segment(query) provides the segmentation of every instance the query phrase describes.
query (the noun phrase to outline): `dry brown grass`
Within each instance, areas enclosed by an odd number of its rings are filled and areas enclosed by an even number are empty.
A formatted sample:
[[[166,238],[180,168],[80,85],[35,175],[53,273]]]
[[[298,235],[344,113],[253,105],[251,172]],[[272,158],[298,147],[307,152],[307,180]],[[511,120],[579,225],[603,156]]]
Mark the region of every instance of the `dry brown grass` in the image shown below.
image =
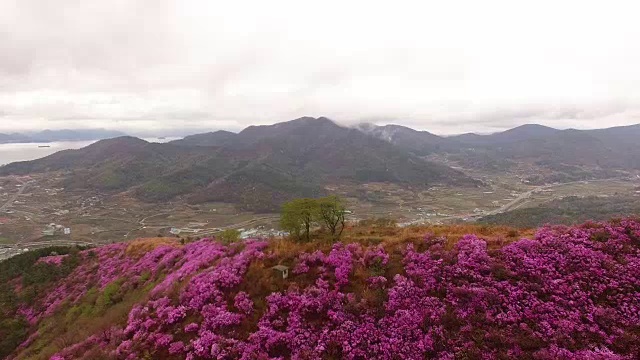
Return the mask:
[[[413,243],[420,251],[425,245],[424,236],[440,237],[445,238],[445,248],[452,249],[463,236],[469,234],[474,234],[487,241],[489,250],[498,249],[523,238],[531,238],[536,234],[534,229],[521,230],[505,226],[492,226],[469,224],[457,224],[455,225],[442,225],[414,226],[402,228],[393,226],[385,227],[354,225],[346,227],[339,242],[346,243],[358,243],[364,246],[381,245],[393,258],[393,254],[400,254],[408,243]],[[300,253],[307,252],[321,251],[327,253],[334,243],[330,235],[321,230],[313,234],[311,242],[299,242],[292,239],[283,238],[271,240],[269,248],[276,256],[271,259],[263,261],[266,268],[279,264],[292,266]]]
[[[359,243],[367,246],[381,244],[385,249],[389,250],[408,243],[422,244],[426,235],[445,238],[447,248],[452,248],[464,235],[473,234],[487,241],[488,247],[494,249],[501,247],[523,238],[531,238],[536,233],[534,229],[521,230],[505,226],[492,226],[469,224],[456,224],[454,225],[436,225],[414,226],[402,228],[398,227],[382,227],[353,225],[346,228],[340,241],[344,243]],[[276,254],[282,254],[289,257],[302,251],[329,250],[332,242],[327,233],[317,232],[310,243],[298,243],[285,239],[273,241],[272,248]]]
[[[138,258],[160,246],[169,246],[178,247],[182,246],[177,238],[163,237],[158,238],[140,238],[133,241],[129,244],[126,250],[126,254],[131,257]]]

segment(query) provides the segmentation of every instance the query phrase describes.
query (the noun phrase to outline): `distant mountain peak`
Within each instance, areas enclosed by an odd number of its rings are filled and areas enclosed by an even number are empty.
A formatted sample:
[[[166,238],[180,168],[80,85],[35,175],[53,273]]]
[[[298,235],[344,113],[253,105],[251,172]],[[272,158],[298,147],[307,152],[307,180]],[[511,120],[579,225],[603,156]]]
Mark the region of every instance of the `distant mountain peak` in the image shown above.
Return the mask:
[[[234,139],[239,135],[230,131],[222,130],[217,130],[217,131],[205,133],[191,135],[187,136],[182,139],[170,142],[173,144],[185,146],[222,146],[228,143]]]
[[[141,147],[150,144],[147,141],[139,138],[126,135],[128,136],[123,136],[112,138],[100,140],[92,144],[87,146],[86,149],[94,149],[107,148],[115,150],[121,150]]]
[[[298,118],[288,121],[289,122],[306,121],[312,121],[317,120],[317,118],[309,116],[304,116],[299,118]]]
[[[276,124],[274,125],[299,124],[318,124],[337,125],[334,121],[328,118],[323,116],[315,118],[315,117],[306,116],[304,117],[298,118],[293,120],[281,123]]]
[[[130,143],[147,144],[149,143],[145,140],[134,136],[125,135],[123,136],[122,136],[106,139],[99,140],[96,144],[99,143],[125,143],[123,142]]]
[[[391,124],[380,126],[368,123],[362,123],[355,126],[357,129],[366,134],[385,141],[417,155],[427,155],[450,147],[456,145],[456,142],[429,132],[416,130],[402,125]]]
[[[235,135],[236,133],[230,131],[224,130],[218,130],[211,133],[216,134],[230,134]]]
[[[343,127],[326,117],[322,117],[316,118],[307,116],[284,122],[268,125],[250,126],[241,131],[238,135],[244,140],[256,140],[260,138],[264,139],[287,134],[299,133],[319,131],[321,129],[328,130]]]
[[[538,124],[524,124],[505,131],[502,133],[508,133],[527,132],[550,133],[554,133],[558,131],[557,129],[550,127]]]
[[[515,129],[547,129],[556,130],[556,129],[551,127],[539,124],[533,123],[526,123],[528,124],[523,124],[512,129],[512,130]]]

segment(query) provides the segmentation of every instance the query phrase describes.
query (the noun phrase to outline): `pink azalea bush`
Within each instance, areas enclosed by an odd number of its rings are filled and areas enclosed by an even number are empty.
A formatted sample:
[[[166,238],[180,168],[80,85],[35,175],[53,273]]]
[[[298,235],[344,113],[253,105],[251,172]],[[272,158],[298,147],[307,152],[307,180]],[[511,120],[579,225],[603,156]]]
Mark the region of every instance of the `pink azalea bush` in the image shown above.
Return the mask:
[[[42,257],[38,259],[37,263],[42,263],[52,265],[60,266],[62,263],[64,259],[68,257],[68,253],[63,255],[54,255],[50,256]]]
[[[637,359],[640,352],[640,222],[624,220],[617,222],[569,227],[549,227],[539,230],[534,239],[523,239],[498,250],[488,250],[486,241],[474,235],[466,235],[451,249],[446,249],[443,242],[426,236],[424,244],[407,244],[392,250],[401,260],[400,271],[391,268],[391,255],[381,246],[336,243],[330,251],[298,254],[291,275],[277,290],[265,297],[257,297],[245,288],[250,264],[274,259],[266,241],[256,240],[225,246],[208,239],[178,247],[161,246],[136,259],[126,256],[123,243],[84,252],[85,262],[31,310],[37,320],[52,313],[64,302],[78,301],[91,285],[101,289],[118,279],[124,279],[121,286],[134,288],[153,282],[149,300],[136,305],[131,310],[125,325],[97,334],[90,334],[85,341],[62,350],[54,358],[59,360],[82,358],[89,350],[98,347],[109,356],[119,359],[159,358],[168,359],[425,359]],[[365,275],[364,279],[356,278],[356,273]]]

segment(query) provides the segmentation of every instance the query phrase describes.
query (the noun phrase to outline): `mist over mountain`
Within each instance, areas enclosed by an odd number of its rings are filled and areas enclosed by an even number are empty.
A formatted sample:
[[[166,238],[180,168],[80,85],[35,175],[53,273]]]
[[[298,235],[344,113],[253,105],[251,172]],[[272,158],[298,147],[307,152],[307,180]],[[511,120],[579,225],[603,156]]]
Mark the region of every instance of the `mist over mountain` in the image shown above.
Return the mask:
[[[575,174],[586,169],[606,171],[640,169],[640,143],[634,140],[640,135],[640,125],[593,130],[580,130],[572,129],[560,130],[536,124],[527,124],[502,132],[487,135],[471,134],[443,137],[398,126],[380,126],[370,125],[358,127],[365,132],[419,155],[443,154],[465,167],[472,168],[503,170],[525,165],[540,166],[552,171],[566,170]]]

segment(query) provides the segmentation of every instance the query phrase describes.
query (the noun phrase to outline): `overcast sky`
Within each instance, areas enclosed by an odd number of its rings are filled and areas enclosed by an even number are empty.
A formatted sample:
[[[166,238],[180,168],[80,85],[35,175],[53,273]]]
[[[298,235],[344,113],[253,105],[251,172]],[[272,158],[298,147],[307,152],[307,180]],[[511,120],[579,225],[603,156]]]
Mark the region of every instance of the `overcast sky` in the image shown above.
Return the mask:
[[[76,0],[0,0],[0,132],[40,129],[101,127],[143,134],[173,130],[181,133],[220,129],[237,130],[251,124],[267,124],[305,116],[326,116],[346,125],[358,122],[397,123],[442,134],[495,131],[526,123],[539,123],[562,128],[591,128],[640,123],[640,6],[637,1],[556,0],[552,1],[340,1]]]

